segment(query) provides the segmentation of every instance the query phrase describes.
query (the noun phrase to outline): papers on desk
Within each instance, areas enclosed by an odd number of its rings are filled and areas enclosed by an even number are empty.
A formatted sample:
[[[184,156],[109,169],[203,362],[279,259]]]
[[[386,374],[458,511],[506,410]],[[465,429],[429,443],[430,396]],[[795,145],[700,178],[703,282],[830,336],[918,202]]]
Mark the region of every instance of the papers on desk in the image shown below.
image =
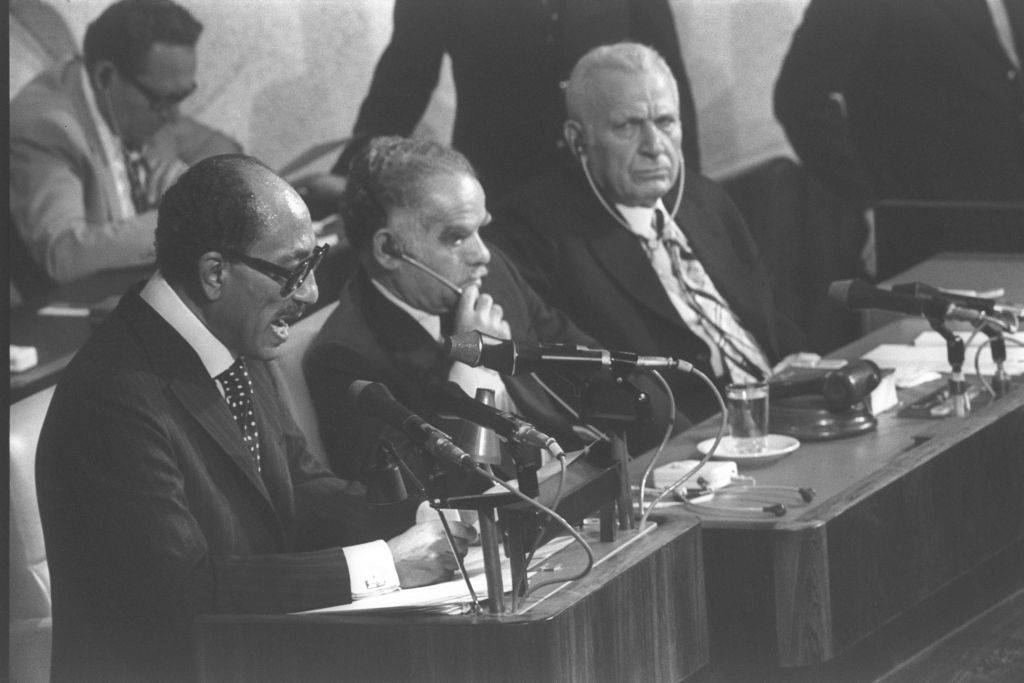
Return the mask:
[[[893,368],[897,387],[906,388],[939,378],[941,374],[949,371],[946,343],[938,333],[927,331],[918,336],[912,345],[898,344],[882,344],[863,356],[884,368]],[[982,347],[987,338],[982,333],[974,337],[966,350],[963,371],[967,374],[975,374],[975,358],[980,353],[980,370],[983,375],[991,375],[996,370],[988,346]],[[1014,340],[1024,343],[1024,334],[1007,335],[1007,359],[1004,366],[1010,376],[1024,375],[1024,346],[1019,346]],[[971,332],[957,332],[967,341]]]
[[[401,590],[361,599],[348,604],[308,611],[303,614],[328,613],[356,613],[363,612],[386,613],[393,612],[439,614],[462,614],[468,612],[472,605],[472,598],[461,575],[457,579],[433,585]],[[479,600],[483,601],[488,597],[482,550],[481,546],[471,546],[464,561],[474,590]],[[538,550],[532,559],[535,565],[575,541],[570,537],[564,536],[553,539]],[[511,590],[511,571],[508,559],[502,556],[502,584],[506,591]]]

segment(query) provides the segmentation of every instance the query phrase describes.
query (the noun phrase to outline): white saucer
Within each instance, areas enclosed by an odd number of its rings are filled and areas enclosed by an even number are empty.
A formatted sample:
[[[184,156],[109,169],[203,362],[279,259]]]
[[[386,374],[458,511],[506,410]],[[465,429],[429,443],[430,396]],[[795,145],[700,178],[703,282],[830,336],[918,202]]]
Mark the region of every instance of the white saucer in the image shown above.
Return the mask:
[[[723,437],[716,452],[712,455],[712,459],[722,459],[740,462],[747,461],[756,461],[763,462],[772,460],[783,456],[794,451],[800,446],[800,442],[796,438],[786,435],[769,434],[765,437],[765,446],[763,450],[753,453],[743,453],[735,451],[735,443],[731,437],[727,436]],[[710,438],[699,443],[696,448],[703,454],[707,454],[714,442],[714,438]]]

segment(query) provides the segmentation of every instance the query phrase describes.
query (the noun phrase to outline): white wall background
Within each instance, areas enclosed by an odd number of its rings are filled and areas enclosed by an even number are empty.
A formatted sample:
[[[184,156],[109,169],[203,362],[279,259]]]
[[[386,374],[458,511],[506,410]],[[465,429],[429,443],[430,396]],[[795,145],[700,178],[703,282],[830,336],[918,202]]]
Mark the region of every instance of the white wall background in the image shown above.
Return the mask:
[[[199,46],[199,91],[184,106],[185,112],[234,135],[250,153],[278,168],[310,145],[349,134],[375,65],[390,36],[393,0],[180,0],[206,27]],[[772,114],[771,92],[793,29],[798,23],[807,0],[671,0],[696,103],[705,171],[715,178],[727,177],[774,155],[792,154]],[[47,60],[12,11],[10,27],[10,81],[12,92],[26,82]],[[417,133],[448,141],[452,124],[453,97],[450,73],[446,66],[441,84]],[[109,0],[47,0],[66,21],[79,46],[87,24],[109,4]]]

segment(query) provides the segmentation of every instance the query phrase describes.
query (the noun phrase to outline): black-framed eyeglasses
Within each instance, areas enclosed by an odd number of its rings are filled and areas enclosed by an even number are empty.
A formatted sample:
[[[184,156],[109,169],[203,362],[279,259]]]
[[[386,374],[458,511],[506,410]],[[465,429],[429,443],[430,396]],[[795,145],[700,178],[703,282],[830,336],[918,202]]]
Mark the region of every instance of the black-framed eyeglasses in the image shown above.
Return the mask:
[[[130,73],[119,69],[120,76],[141,93],[146,99],[150,109],[154,112],[166,111],[179,104],[190,96],[196,91],[198,84],[194,83],[185,91],[168,94],[158,92],[143,83]]]
[[[325,244],[316,246],[311,255],[290,270],[268,261],[243,254],[235,250],[226,248],[219,250],[224,254],[277,281],[282,284],[281,297],[288,297],[301,287],[307,278],[318,266],[329,249],[329,245]]]

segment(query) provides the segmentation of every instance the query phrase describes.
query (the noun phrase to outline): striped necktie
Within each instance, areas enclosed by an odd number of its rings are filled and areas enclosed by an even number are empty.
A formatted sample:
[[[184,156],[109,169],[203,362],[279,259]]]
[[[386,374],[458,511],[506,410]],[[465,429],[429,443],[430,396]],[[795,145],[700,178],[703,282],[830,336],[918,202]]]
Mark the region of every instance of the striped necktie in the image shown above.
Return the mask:
[[[698,316],[699,323],[707,336],[713,340],[720,351],[731,381],[740,383],[764,380],[771,371],[764,354],[750,335],[742,326],[727,304],[714,289],[710,279],[699,260],[680,240],[676,233],[678,229],[672,229],[666,225],[662,209],[655,209],[653,219],[654,229],[669,255],[673,274],[678,282],[688,304]]]
[[[238,357],[228,369],[220,374],[216,378],[224,389],[225,399],[228,403],[236,423],[241,431],[243,440],[253,459],[257,472],[261,472],[261,463],[260,440],[253,407],[253,384],[242,357]]]

